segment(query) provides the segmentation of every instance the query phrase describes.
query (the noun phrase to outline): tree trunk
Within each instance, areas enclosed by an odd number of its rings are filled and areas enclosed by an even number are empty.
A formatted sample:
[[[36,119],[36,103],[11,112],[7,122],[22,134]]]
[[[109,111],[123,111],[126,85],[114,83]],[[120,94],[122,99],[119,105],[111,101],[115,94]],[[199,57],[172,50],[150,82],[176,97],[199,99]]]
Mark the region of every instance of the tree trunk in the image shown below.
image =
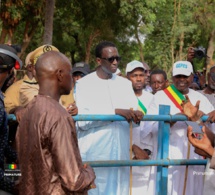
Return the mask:
[[[38,22],[36,22],[32,24],[32,22],[30,21],[26,21],[26,23],[24,33],[24,37],[22,45],[21,53],[19,55],[20,59],[21,58],[24,56],[25,52],[25,51],[27,48],[35,32],[38,25]]]
[[[8,32],[8,30],[3,27],[5,26],[3,26],[0,39],[0,43],[3,44],[5,43]]]
[[[46,0],[45,11],[45,24],[43,40],[43,44],[52,44],[53,28],[53,22],[54,12],[55,4],[55,0]]]
[[[11,45],[12,43],[14,31],[14,29],[10,28],[8,32],[9,32],[8,35],[8,37],[7,44]]]
[[[91,34],[88,41],[86,49],[85,58],[85,62],[88,63],[89,63],[90,57],[90,52],[92,44],[94,40],[94,39],[100,35],[100,31],[98,30],[94,31],[96,32],[91,33]]]
[[[214,45],[215,31],[215,29],[211,31],[208,43],[207,54],[208,57],[206,63],[208,66],[214,65],[213,56],[215,48]]]
[[[180,41],[179,54],[179,60],[183,60],[183,53],[184,39],[184,32],[185,31],[181,32],[180,37]]]
[[[183,53],[184,39],[184,30],[180,33],[179,42],[180,40],[179,45],[179,50],[178,57],[179,59],[177,60],[182,60],[183,58]],[[179,1],[178,4],[178,21],[180,21],[181,13],[181,1]],[[183,29],[184,27],[182,22],[179,22],[180,29]]]
[[[144,58],[142,44],[139,38],[138,32],[138,28],[139,27],[135,26],[135,37],[138,43],[140,55],[141,62],[144,62]]]
[[[173,65],[175,60],[174,57],[174,47],[175,43],[174,45],[175,41],[175,28],[177,17],[177,4],[176,0],[174,0],[174,15],[173,22],[171,30],[171,38],[172,36],[170,45],[171,51],[172,65]]]

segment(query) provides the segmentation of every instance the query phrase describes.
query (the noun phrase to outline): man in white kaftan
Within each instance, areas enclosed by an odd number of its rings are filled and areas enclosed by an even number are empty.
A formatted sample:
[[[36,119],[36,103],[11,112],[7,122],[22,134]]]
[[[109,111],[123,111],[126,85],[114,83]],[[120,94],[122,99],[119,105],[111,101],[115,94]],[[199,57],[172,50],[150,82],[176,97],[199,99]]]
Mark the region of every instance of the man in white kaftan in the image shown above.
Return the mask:
[[[101,42],[95,51],[100,50],[100,53],[96,52],[97,61],[100,66],[98,67],[96,71],[77,81],[76,88],[76,98],[79,114],[99,114],[103,115],[108,114],[119,114],[123,116],[128,120],[132,120],[138,116],[140,122],[143,115],[140,111],[136,111],[138,104],[132,88],[131,82],[126,79],[115,74],[113,74],[116,70],[119,61],[118,52],[115,46],[109,42]],[[129,160],[129,123],[126,121],[77,121],[79,146],[83,162],[84,161],[111,160]],[[89,191],[89,194],[108,195],[125,195],[129,193],[129,167],[101,167],[97,168],[93,168],[96,174],[96,178],[95,182],[97,187]],[[120,112],[116,111],[120,108]]]
[[[132,82],[132,86],[135,94],[138,99],[138,109],[142,111],[146,115],[148,108],[153,98],[152,94],[144,90],[145,76],[145,70],[143,65],[144,64],[136,60],[133,60],[127,64],[126,69],[126,74],[128,79]],[[152,133],[145,134],[144,129],[144,121],[141,121],[140,126],[132,128],[132,138],[134,159],[141,160],[147,159],[151,159],[152,155],[151,155],[154,151],[153,140]],[[143,193],[148,194],[154,194],[154,184],[150,178],[155,176],[154,169],[154,167],[150,166],[132,166],[132,194],[138,195],[142,195]]]
[[[156,170],[154,166],[135,166],[133,167],[132,168],[132,182],[132,194],[139,195],[144,194],[142,193],[151,194],[149,195],[154,194],[155,186],[154,179],[155,181],[155,172]],[[150,151],[149,158],[150,160],[155,159],[153,154],[156,149],[154,145],[153,144],[153,140],[154,140],[152,132],[149,133],[145,132],[145,121],[141,121],[140,126],[138,127],[134,127],[132,131],[132,136],[133,144],[137,145],[139,147],[143,150],[147,150]],[[148,111],[149,107],[149,106],[153,98],[152,94],[144,90],[142,91],[142,96],[139,96],[140,101],[143,102]]]
[[[188,88],[193,78],[193,72],[192,65],[188,62],[181,61],[174,63],[173,70],[173,84],[183,95],[187,95],[194,106],[199,99],[200,101],[199,111],[200,110],[206,114],[214,110],[213,105],[209,102],[207,98],[198,92]],[[188,151],[187,126],[184,121],[178,121],[170,128],[170,134],[169,159],[187,159]],[[185,175],[186,166],[170,166],[168,170],[169,170],[168,179],[168,194],[175,195],[182,195],[185,187]],[[189,166],[188,169],[186,187],[185,194],[189,194],[202,195],[203,191],[203,180],[204,178],[202,174],[196,174],[199,173],[204,173],[205,166],[199,166],[195,165],[193,166]],[[154,96],[153,102],[148,110],[148,114],[158,114],[159,105],[170,105],[170,114],[173,115],[181,113],[181,110],[174,104],[163,90],[157,92]],[[202,157],[195,153],[193,148],[191,145],[189,159],[202,159]],[[148,127],[153,127],[152,132],[157,133],[157,125],[155,124]],[[155,140],[155,146],[157,143]]]

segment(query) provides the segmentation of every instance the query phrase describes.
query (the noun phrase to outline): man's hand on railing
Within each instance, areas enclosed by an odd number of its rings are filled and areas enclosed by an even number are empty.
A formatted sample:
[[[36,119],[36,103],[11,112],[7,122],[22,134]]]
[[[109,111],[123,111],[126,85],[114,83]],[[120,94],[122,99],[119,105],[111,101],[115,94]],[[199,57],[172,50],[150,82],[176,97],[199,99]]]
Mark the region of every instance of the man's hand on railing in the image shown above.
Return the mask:
[[[136,160],[140,160],[149,159],[149,155],[146,151],[141,149],[141,148],[134,144],[132,146],[132,150],[134,154],[134,155],[133,159]]]
[[[120,115],[124,117],[125,117],[128,122],[133,121],[137,124],[140,123],[141,120],[143,116],[143,113],[141,111],[129,109],[115,109],[115,114]]]

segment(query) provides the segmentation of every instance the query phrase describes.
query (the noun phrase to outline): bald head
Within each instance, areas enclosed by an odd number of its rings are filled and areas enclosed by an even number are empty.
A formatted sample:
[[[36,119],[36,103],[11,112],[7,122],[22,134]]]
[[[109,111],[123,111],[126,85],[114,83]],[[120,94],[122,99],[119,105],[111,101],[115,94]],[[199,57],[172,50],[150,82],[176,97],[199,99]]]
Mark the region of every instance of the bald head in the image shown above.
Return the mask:
[[[38,78],[42,76],[43,77],[50,77],[54,72],[60,68],[61,68],[67,64],[71,64],[70,63],[67,57],[63,54],[59,52],[55,51],[49,51],[51,52],[47,52],[41,55],[37,61],[36,66],[35,64],[36,73]],[[64,62],[66,63],[61,63]]]
[[[72,80],[71,73],[71,64],[68,58],[63,54],[57,51],[50,51],[41,55],[38,59],[35,66],[36,74],[37,79],[40,87],[39,94],[49,95],[50,97],[50,94],[44,94],[47,93],[56,93],[60,95],[67,94],[69,94],[71,87]]]

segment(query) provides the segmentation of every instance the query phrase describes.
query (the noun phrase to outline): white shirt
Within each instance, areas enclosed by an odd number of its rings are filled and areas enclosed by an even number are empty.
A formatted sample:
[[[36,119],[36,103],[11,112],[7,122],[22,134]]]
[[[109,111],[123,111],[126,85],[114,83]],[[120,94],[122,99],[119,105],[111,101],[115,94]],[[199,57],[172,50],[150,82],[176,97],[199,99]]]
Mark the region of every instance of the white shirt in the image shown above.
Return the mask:
[[[187,133],[187,126],[184,121],[178,121],[171,127],[170,132],[169,159],[187,159],[187,150],[188,146]],[[176,194],[178,195],[183,194],[184,183],[185,173],[185,166],[169,166],[168,185],[168,194]],[[203,176],[199,175],[195,175],[195,172],[204,172],[204,166],[198,166],[189,166],[188,171],[188,175],[186,189],[186,194],[202,195],[203,189]],[[181,112],[180,111],[163,91],[163,90],[158,92],[154,95],[154,99],[149,109],[148,114],[158,114],[159,105],[170,105],[170,115],[174,115]],[[214,110],[213,105],[209,102],[207,98],[198,92],[191,89],[189,89],[189,93],[187,94],[192,104],[195,105],[198,100],[200,100],[200,105],[199,110],[203,111],[206,114]],[[190,159],[202,159],[202,157],[194,153],[194,148],[190,145]],[[157,131],[157,125],[151,125],[145,132],[150,132],[151,130],[155,132]],[[153,143],[156,144],[158,143]]]
[[[112,78],[107,80],[99,78],[95,72],[92,73],[77,81],[76,90],[76,96],[77,106],[79,110],[79,114],[115,114],[115,108],[128,109],[132,108],[137,111],[138,104],[137,99],[133,91],[132,85],[130,81],[124,78],[114,74]],[[126,121],[77,121],[78,135],[79,146],[82,158],[85,161],[108,160],[129,160],[129,123]],[[124,167],[120,168],[115,167],[111,168],[95,168],[97,188],[89,191],[89,194],[113,194],[115,195],[128,194],[129,190],[129,167]]]
[[[133,179],[132,177],[133,182],[132,189],[132,194],[137,195],[148,194],[153,195],[155,190],[155,174],[154,174],[156,170],[155,167],[151,166],[133,166],[132,169],[132,173]],[[145,134],[145,121],[141,121],[140,126],[138,127],[134,127],[132,131],[132,134],[133,144],[135,144],[142,149],[149,149],[152,153],[153,155],[154,151],[153,141],[153,137],[152,133]],[[143,90],[142,95],[137,98],[143,103],[147,110],[146,114],[148,114],[148,110],[151,103],[153,99],[153,95],[147,91]],[[149,156],[152,157],[152,155]],[[152,159],[154,158],[149,158]]]

